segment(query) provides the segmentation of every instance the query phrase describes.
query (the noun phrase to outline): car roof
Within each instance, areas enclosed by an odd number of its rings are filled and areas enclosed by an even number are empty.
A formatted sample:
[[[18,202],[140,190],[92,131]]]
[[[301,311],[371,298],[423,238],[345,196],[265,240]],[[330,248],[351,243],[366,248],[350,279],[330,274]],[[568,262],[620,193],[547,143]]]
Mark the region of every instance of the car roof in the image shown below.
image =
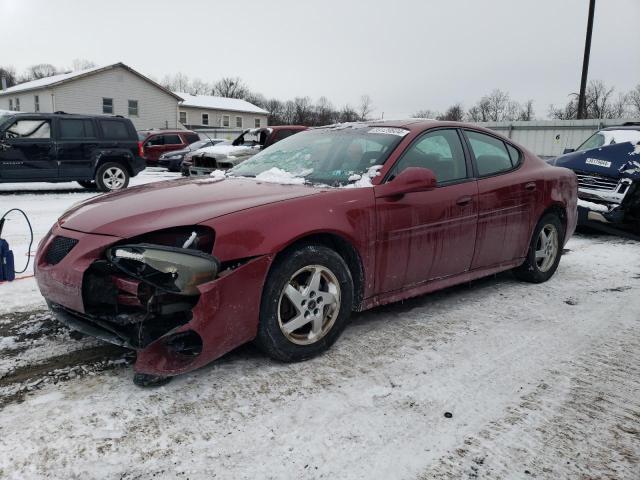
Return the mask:
[[[119,115],[101,115],[79,114],[60,112],[49,113],[35,112],[12,112],[12,114],[7,116],[24,117],[54,118],[80,118],[84,119],[95,118],[120,119],[130,121],[129,119]]]
[[[190,130],[172,129],[153,129],[149,130],[138,130],[138,133],[149,135],[166,134],[178,134],[182,133],[187,134],[187,133],[192,134],[197,134],[197,133]]]
[[[476,124],[463,122],[445,121],[430,119],[424,119],[408,118],[410,119],[388,120],[383,120],[359,122],[352,122],[329,125],[315,128],[323,129],[352,127],[355,128],[377,127],[396,128],[402,128],[413,132],[417,132],[436,127],[442,127],[446,126],[454,128],[467,128],[486,132],[495,136],[497,132],[480,126]]]
[[[640,130],[640,124],[638,125],[627,125],[617,126],[607,127],[600,130],[601,131],[623,130]]]

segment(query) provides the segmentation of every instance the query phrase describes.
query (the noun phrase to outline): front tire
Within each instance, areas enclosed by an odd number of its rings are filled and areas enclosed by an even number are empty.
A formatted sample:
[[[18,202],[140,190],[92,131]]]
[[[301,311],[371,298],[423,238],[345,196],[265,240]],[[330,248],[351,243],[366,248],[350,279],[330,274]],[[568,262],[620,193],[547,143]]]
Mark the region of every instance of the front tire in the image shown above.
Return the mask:
[[[259,348],[272,358],[287,362],[301,361],[315,356],[329,348],[337,339],[345,327],[351,313],[353,301],[353,282],[348,268],[344,260],[335,251],[320,245],[306,245],[288,253],[283,257],[277,260],[268,276],[262,295],[259,327],[255,342]]]
[[[542,217],[534,230],[525,261],[522,265],[514,270],[515,276],[520,280],[533,283],[541,283],[546,281],[553,276],[557,268],[561,258],[564,241],[564,232],[562,224],[557,215],[550,213]]]
[[[117,191],[126,188],[128,185],[130,176],[128,171],[122,164],[113,162],[107,162],[99,167],[96,173],[95,181],[98,189],[104,192]]]

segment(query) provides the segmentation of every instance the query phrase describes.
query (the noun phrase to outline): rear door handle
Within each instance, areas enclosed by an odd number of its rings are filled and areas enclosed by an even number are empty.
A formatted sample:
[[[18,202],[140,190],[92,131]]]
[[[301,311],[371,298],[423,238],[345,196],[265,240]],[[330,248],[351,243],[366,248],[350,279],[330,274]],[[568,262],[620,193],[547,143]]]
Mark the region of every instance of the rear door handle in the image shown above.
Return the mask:
[[[527,183],[524,188],[528,191],[535,191],[536,189],[536,183],[534,182],[529,182],[531,183]]]
[[[470,196],[464,196],[457,199],[456,204],[460,206],[465,206],[471,202],[472,201],[472,197]]]

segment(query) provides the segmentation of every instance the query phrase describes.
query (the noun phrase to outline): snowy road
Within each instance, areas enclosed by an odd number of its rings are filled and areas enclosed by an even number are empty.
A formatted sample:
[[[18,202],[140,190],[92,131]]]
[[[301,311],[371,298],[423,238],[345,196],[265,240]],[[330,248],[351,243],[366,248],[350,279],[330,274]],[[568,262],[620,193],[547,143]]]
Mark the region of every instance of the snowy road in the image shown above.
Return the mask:
[[[209,366],[153,391],[133,387],[127,353],[88,339],[76,340],[39,308],[0,316],[0,478],[224,478],[325,479],[594,478],[638,479],[640,470],[640,243],[608,237],[573,237],[554,279],[542,285],[519,284],[509,273],[357,315],[333,349],[323,356],[301,364],[285,365],[271,361],[247,345]]]
[[[358,315],[339,342],[328,354],[303,364],[285,365],[272,362],[249,346],[238,349],[217,362],[157,390],[143,391],[132,386],[129,352],[86,338],[79,339],[48,316],[32,277],[0,286],[0,478],[302,478],[621,478],[638,479],[640,470],[640,244],[610,237],[573,237],[555,278],[543,285],[521,284],[506,274]],[[65,208],[92,195],[73,184],[0,185],[0,212],[12,207],[24,208],[31,217],[37,242]],[[26,254],[26,237],[18,217],[12,218],[5,232],[20,261]],[[174,174],[151,170],[134,179],[133,184],[176,178]]]

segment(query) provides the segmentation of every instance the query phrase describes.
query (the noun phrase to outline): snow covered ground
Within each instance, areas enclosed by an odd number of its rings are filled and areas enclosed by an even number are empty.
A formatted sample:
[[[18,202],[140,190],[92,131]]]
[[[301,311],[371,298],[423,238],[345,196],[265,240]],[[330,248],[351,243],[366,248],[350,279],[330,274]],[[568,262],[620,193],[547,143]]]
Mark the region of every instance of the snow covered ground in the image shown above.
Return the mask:
[[[35,254],[36,246],[63,212],[74,204],[100,193],[86,190],[73,181],[68,183],[22,183],[0,184],[0,217],[11,208],[20,208],[28,215],[34,231],[34,242],[31,251]],[[33,272],[33,259],[26,273],[17,275],[21,280],[0,284],[0,314],[8,312],[25,311],[44,305],[34,280],[31,276]],[[7,218],[2,237],[8,241],[15,255],[16,270],[22,270],[26,263],[29,238],[28,226],[19,212],[13,212]],[[179,173],[172,173],[160,168],[150,168],[130,180],[130,186],[166,180],[182,178]]]
[[[57,478],[324,479],[595,478],[637,479],[640,468],[640,243],[613,237],[579,235],[571,239],[556,275],[547,284],[522,284],[507,273],[357,315],[332,350],[317,358],[297,365],[273,362],[247,345],[202,369],[175,379],[169,385],[153,390],[140,390],[131,383],[130,355],[126,351],[74,335],[50,318],[30,286],[31,279],[0,285],[0,478]],[[88,196],[82,190],[55,193],[52,188],[47,194],[0,194],[1,211],[10,199],[29,208],[37,223],[51,223],[65,207]],[[39,237],[50,227],[42,225]]]

